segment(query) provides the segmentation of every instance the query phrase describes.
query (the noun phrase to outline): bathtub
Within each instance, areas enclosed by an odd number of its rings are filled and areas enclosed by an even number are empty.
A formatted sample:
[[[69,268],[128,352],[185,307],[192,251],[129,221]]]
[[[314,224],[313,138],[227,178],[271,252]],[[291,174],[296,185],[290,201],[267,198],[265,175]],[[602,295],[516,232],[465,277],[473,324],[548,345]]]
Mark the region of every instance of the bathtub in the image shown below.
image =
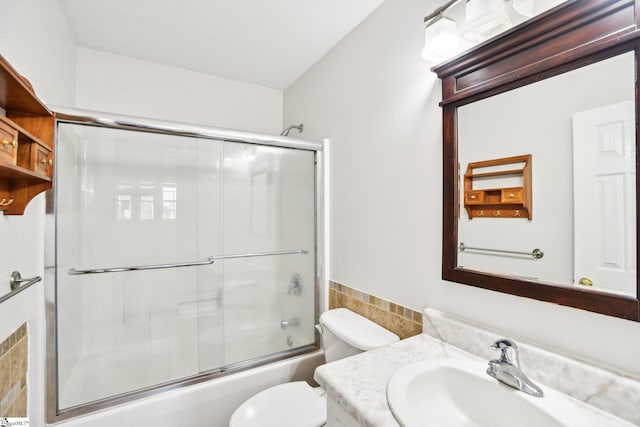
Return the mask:
[[[147,344],[128,343],[119,353],[91,354],[81,355],[73,361],[74,367],[70,376],[59,380],[63,392],[58,396],[63,407],[73,410],[74,402],[81,403],[140,389],[150,382],[160,389],[151,395],[85,415],[80,415],[56,424],[65,427],[129,427],[143,427],[159,425],[178,425],[188,427],[227,427],[229,417],[240,404],[256,393],[274,385],[291,381],[305,380],[315,385],[312,379],[315,368],[324,362],[323,352],[319,350],[221,376],[179,388],[162,387],[163,382],[173,379],[187,378],[191,373],[218,367],[226,361],[228,366],[252,364],[254,359],[269,354],[276,355],[282,351],[282,344],[289,335],[294,343],[309,343],[310,337],[302,331],[310,328],[298,327],[282,330],[280,322],[283,317],[262,313],[251,322],[239,320],[250,318],[249,313],[258,311],[259,306],[250,302],[267,299],[269,292],[260,292],[259,282],[248,281],[234,284],[225,290],[229,315],[224,329],[221,315],[223,310],[212,310],[199,318],[192,313],[183,313],[185,321],[201,320],[203,324],[214,324],[213,328],[202,328],[198,335],[199,351],[193,354],[175,354],[167,360],[159,360]],[[147,323],[153,328],[164,325],[169,317],[161,312]],[[250,299],[243,293],[249,293],[259,297]],[[198,354],[207,361],[198,362]],[[224,347],[219,340],[225,336]],[[119,375],[113,375],[114,365]],[[99,383],[98,389],[91,386]],[[242,291],[237,299],[238,289]],[[286,296],[272,299],[286,299]]]
[[[323,352],[320,350],[310,353],[214,379],[178,389],[161,392],[156,395],[56,424],[61,427],[143,427],[171,425],[186,427],[227,427],[230,416],[239,405],[252,395],[271,386],[289,381],[306,380],[313,384],[312,378],[315,368],[324,362]]]
[[[189,378],[190,376],[224,367],[233,369],[237,365],[244,367],[260,362],[263,358],[281,354],[291,349],[294,353],[314,344],[315,330],[308,316],[302,315],[296,310],[286,310],[288,300],[295,298],[286,294],[286,283],[248,281],[232,282],[217,296],[198,300],[197,309],[190,309],[188,303],[178,302],[174,311],[160,311],[135,318],[129,317],[126,322],[105,324],[107,332],[97,332],[95,327],[89,329],[97,336],[118,336],[117,352],[110,348],[90,348],[60,360],[62,368],[58,372],[58,405],[65,410],[154,386]],[[300,324],[292,328],[281,328],[281,320],[300,317]],[[226,301],[225,311],[219,306],[222,299]]]

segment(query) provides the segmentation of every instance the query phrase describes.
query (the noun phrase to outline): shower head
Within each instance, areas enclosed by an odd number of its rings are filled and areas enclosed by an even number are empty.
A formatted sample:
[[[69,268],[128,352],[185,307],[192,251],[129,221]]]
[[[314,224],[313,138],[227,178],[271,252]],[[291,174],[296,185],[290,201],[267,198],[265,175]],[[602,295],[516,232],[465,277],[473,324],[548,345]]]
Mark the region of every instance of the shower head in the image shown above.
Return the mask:
[[[302,123],[298,125],[297,126],[293,125],[286,128],[282,131],[280,135],[283,136],[288,136],[289,132],[293,129],[299,130],[297,131],[300,133],[304,132],[303,131],[303,125]]]

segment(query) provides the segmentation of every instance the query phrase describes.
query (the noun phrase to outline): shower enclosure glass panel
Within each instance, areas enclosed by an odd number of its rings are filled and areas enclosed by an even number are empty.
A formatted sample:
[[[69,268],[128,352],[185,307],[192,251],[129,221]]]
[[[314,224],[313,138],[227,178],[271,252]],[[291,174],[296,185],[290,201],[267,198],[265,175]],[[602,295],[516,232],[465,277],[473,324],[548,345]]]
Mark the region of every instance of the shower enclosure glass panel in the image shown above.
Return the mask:
[[[311,151],[108,128],[71,123],[58,124],[56,183],[56,284],[58,411],[215,370],[315,343],[315,153]],[[145,266],[144,270],[108,271],[112,268]]]
[[[224,320],[225,363],[230,364],[312,343],[315,339],[314,323],[315,234],[314,152],[247,144],[225,143],[223,167],[224,194],[223,198],[224,250],[225,254],[262,253],[275,250],[304,250],[307,254],[296,254],[228,259],[224,261]],[[206,357],[201,358],[205,369],[211,368]]]

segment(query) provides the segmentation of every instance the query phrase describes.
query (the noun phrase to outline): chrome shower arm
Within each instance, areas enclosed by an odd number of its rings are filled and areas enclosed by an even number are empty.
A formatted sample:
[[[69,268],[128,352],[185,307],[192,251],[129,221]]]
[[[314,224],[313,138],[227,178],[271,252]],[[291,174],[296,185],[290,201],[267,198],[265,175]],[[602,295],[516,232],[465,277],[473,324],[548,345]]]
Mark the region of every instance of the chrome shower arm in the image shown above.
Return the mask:
[[[289,132],[293,129],[299,130],[297,131],[300,133],[302,133],[304,127],[302,123],[298,125],[293,125],[286,128],[282,131],[280,135],[283,136],[288,136]]]

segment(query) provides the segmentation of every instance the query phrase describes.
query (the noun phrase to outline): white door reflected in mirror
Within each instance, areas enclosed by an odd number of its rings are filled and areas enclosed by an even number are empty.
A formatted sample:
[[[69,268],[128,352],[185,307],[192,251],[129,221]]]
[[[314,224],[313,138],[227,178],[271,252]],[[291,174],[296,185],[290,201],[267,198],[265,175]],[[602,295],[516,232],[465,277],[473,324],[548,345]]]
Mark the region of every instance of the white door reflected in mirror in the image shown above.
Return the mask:
[[[581,286],[591,286],[595,289],[635,296],[636,277],[635,210],[636,200],[635,195],[634,104],[630,102],[622,102],[572,114],[573,135],[574,207],[574,284]]]

